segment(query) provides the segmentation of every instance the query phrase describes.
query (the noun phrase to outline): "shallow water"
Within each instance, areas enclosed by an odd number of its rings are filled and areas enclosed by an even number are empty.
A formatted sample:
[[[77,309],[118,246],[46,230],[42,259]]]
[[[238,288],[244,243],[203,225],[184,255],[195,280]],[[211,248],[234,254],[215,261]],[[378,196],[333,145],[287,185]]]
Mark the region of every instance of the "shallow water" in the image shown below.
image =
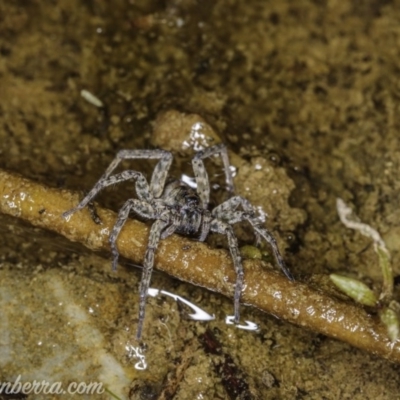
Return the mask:
[[[50,185],[85,191],[93,185],[120,148],[151,148],[154,144],[153,128],[159,112],[171,109],[201,115],[229,146],[233,166],[245,159],[235,180],[237,190],[268,214],[267,224],[276,236],[295,277],[306,280],[310,274],[351,271],[379,287],[380,273],[370,242],[341,225],[335,211],[335,199],[340,196],[355,207],[358,216],[378,229],[392,254],[394,269],[398,274],[400,233],[399,180],[400,153],[397,91],[398,59],[396,50],[400,34],[398,2],[350,2],[178,1],[161,2],[96,2],[60,1],[56,5],[18,2],[0,5],[0,166]],[[260,325],[256,333],[225,325],[225,316],[232,314],[232,301],[156,273],[151,286],[182,296],[217,317],[212,322],[192,322],[173,300],[165,297],[148,300],[144,349],[131,348],[135,330],[140,269],[124,264],[112,275],[109,260],[7,217],[1,219],[0,300],[3,312],[0,333],[0,381],[39,380],[70,382],[99,381],[122,398],[129,398],[222,399],[236,397],[224,387],[224,360],[232,360],[241,383],[241,398],[392,399],[399,393],[398,367],[334,340],[306,331],[244,306],[243,318]],[[118,210],[131,188],[127,185],[99,196],[100,203]],[[177,155],[172,175],[190,174],[189,154]],[[102,110],[80,97],[82,88],[91,91],[106,105]],[[221,345],[223,355],[212,354],[203,339],[213,340],[210,330]],[[129,166],[150,174],[152,166],[140,162]],[[244,228],[238,235],[251,244],[252,237]],[[147,369],[134,369],[145,353]],[[221,184],[219,179],[210,165],[213,184]],[[214,246],[225,242],[213,239]],[[111,398],[106,393],[95,398]]]

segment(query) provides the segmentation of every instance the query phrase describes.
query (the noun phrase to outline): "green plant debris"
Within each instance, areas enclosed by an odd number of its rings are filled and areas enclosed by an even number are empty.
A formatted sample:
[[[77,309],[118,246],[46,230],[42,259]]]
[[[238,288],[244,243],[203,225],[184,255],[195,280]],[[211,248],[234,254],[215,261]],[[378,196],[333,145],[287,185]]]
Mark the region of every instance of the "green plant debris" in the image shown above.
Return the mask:
[[[240,253],[243,258],[252,259],[262,260],[262,255],[261,251],[257,247],[250,245],[245,245],[240,248]]]
[[[381,321],[386,327],[388,335],[392,342],[395,342],[399,337],[400,326],[398,313],[389,305],[389,306],[384,308],[379,312],[379,316]]]
[[[332,281],[341,291],[354,300],[359,303],[368,306],[376,306],[378,299],[374,292],[364,283],[356,279],[336,274],[331,274],[330,278]]]
[[[359,280],[331,273],[330,278],[335,285],[343,292],[358,303],[369,306],[375,306],[384,307],[378,311],[381,322],[385,325],[390,340],[394,342],[399,338],[400,322],[400,304],[392,299],[393,295],[393,272],[390,260],[390,254],[383,240],[378,232],[373,228],[367,224],[360,222],[357,217],[349,218],[352,213],[351,208],[346,205],[342,199],[337,198],[337,209],[340,220],[347,227],[357,231],[373,240],[375,250],[378,255],[378,262],[382,272],[383,280],[381,292],[378,300],[373,292],[369,287]]]
[[[393,294],[393,273],[391,264],[390,259],[390,255],[386,249],[379,246],[375,246],[375,249],[378,255],[379,263],[382,270],[383,280],[382,289],[380,297],[380,301],[382,302],[391,301]]]

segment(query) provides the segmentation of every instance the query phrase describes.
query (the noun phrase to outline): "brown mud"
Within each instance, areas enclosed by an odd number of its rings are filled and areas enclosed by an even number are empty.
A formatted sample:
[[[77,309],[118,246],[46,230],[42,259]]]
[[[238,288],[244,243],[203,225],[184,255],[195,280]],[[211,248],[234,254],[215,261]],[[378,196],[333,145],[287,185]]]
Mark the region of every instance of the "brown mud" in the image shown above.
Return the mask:
[[[157,117],[170,110],[202,116],[234,154],[231,161],[245,160],[238,170],[237,190],[268,214],[267,225],[276,236],[295,277],[306,282],[310,276],[347,271],[379,289],[381,276],[371,242],[341,225],[334,204],[337,196],[351,204],[359,217],[379,230],[391,252],[395,275],[399,274],[400,212],[400,156],[399,89],[400,3],[396,1],[222,1],[80,1],[33,2],[2,2],[0,8],[0,166],[50,186],[85,191],[95,183],[120,148],[152,148]],[[227,371],[237,378],[241,398],[280,399],[394,399],[400,391],[399,366],[326,337],[285,323],[251,308],[242,307],[243,318],[260,324],[259,333],[240,330],[224,324],[224,316],[232,313],[232,302],[223,297],[158,274],[154,274],[152,285],[183,296],[217,316],[216,320],[205,324],[186,320],[175,303],[163,297],[148,300],[145,335],[147,370],[139,371],[132,367],[137,361],[126,347],[135,331],[140,270],[125,263],[112,275],[109,260],[8,217],[1,217],[0,300],[3,312],[0,333],[0,381],[13,381],[20,373],[24,380],[105,381],[113,390],[120,383],[119,395],[133,398],[226,399],[235,396],[224,388]],[[133,190],[129,183],[100,195],[97,201],[116,210]],[[172,174],[190,173],[190,153],[178,153]],[[114,364],[104,364],[105,354],[111,354],[124,371],[117,382],[106,376]],[[222,350],[213,355],[203,343],[211,328]],[[100,110],[79,96],[83,88],[96,95],[106,106]],[[152,163],[131,163],[129,167],[151,174]],[[244,228],[238,233],[246,244],[253,239]],[[83,310],[87,313],[82,327],[74,317]],[[220,183],[214,166],[210,165],[212,183]],[[212,244],[225,246],[218,237]],[[216,200],[225,195],[217,189]]]

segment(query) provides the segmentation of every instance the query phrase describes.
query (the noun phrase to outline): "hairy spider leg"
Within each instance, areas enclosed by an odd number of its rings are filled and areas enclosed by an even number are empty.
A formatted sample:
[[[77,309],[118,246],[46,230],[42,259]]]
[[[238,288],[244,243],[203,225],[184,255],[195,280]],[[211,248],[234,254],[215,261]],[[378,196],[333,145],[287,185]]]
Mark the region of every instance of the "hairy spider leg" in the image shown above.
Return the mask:
[[[222,219],[232,225],[233,224],[240,222],[246,219],[253,219],[255,225],[257,222],[261,223],[256,216],[256,212],[254,208],[250,202],[245,198],[241,196],[232,197],[213,209],[212,212],[213,217]],[[256,241],[257,247],[261,241],[261,236],[255,231]],[[237,211],[238,206],[242,207],[243,211]]]
[[[115,224],[110,234],[109,240],[113,259],[112,264],[113,270],[116,270],[119,254],[116,244],[117,238],[131,211],[132,210],[143,217],[150,219],[157,219],[153,224],[151,229],[148,246],[146,251],[140,287],[139,320],[137,334],[137,338],[140,339],[144,320],[146,298],[154,262],[154,256],[162,231],[169,223],[168,216],[165,221],[159,220],[158,216],[151,203],[162,195],[170,166],[173,159],[172,153],[159,149],[154,150],[120,150],[101,178],[78,205],[67,212],[63,213],[63,217],[66,218],[77,211],[83,209],[100,191],[108,186],[132,179],[136,180],[135,188],[138,199],[129,199],[120,210]],[[130,159],[160,159],[154,169],[151,180],[149,185],[143,174],[139,172],[131,170],[124,171],[115,175],[111,175],[113,171],[117,168],[121,161]]]
[[[236,195],[230,198],[214,208],[212,211],[212,216],[218,218],[227,219],[228,221],[232,220],[233,221],[228,223],[232,224],[241,221],[240,219],[236,221],[236,217],[240,218],[244,211],[247,214],[251,217],[255,217],[255,212],[254,208],[248,200],[241,196]],[[238,206],[242,206],[243,211],[239,211],[237,211]],[[228,214],[230,216],[227,218]]]
[[[112,257],[112,270],[116,272],[119,254],[116,244],[117,239],[125,223],[128,218],[131,211],[135,212],[135,213],[143,218],[148,219],[157,219],[157,214],[152,205],[144,201],[136,199],[128,199],[124,204],[120,210],[118,216],[109,236],[109,241],[111,249]]]
[[[111,185],[117,184],[128,180],[132,179],[136,180],[136,190],[140,198],[144,200],[151,199],[150,189],[146,179],[142,173],[135,171],[131,170],[127,170],[120,173],[113,175],[109,176],[106,178],[102,177],[82,200],[77,206],[63,213],[62,216],[66,218],[77,211],[83,208],[103,189]]]
[[[139,318],[137,332],[136,336],[137,340],[140,340],[142,334],[143,324],[145,316],[145,312],[146,300],[150,283],[152,271],[153,270],[155,253],[157,249],[161,237],[161,233],[168,224],[168,217],[166,214],[165,218],[166,220],[159,219],[154,222],[150,230],[149,240],[146,251],[143,265],[142,276],[139,291],[140,295],[139,306]]]
[[[281,255],[275,239],[269,231],[265,228],[260,227],[261,221],[256,216],[254,208],[248,200],[240,196],[234,196],[212,210],[212,215],[213,217],[224,221],[231,225],[240,222],[247,220],[253,227],[258,243],[259,238],[263,238],[270,246],[273,252],[278,265],[287,278],[293,281],[294,279],[291,273],[287,267]],[[239,205],[242,207],[243,211],[236,209]]]
[[[226,235],[228,241],[228,245],[234,265],[236,276],[235,288],[234,297],[234,323],[239,325],[240,319],[240,302],[241,294],[243,287],[244,274],[241,257],[239,251],[238,242],[231,226],[218,219],[213,219],[211,223],[211,231],[217,233]]]
[[[205,210],[208,206],[210,198],[210,189],[208,175],[203,160],[212,156],[219,154],[223,162],[226,182],[229,192],[233,193],[234,189],[233,180],[231,172],[228,154],[226,146],[223,144],[218,144],[205,149],[196,153],[192,161],[193,170],[194,172],[197,185],[197,192],[199,196],[202,203],[202,206]]]
[[[264,228],[260,228],[259,226],[254,225],[251,219],[247,220],[253,225],[254,230],[266,240],[269,244],[272,249],[273,252],[276,260],[278,264],[282,271],[290,281],[294,281],[294,277],[292,275],[290,271],[287,267],[280,253],[276,240],[268,230]]]
[[[177,230],[181,223],[181,220],[179,214],[175,212],[171,209],[168,211],[172,214],[169,216],[170,224],[166,226],[166,228],[162,231],[161,236],[162,240],[168,237],[173,234]]]
[[[201,233],[198,239],[198,241],[204,242],[206,239],[210,231],[212,218],[211,214],[209,210],[203,210],[203,214],[201,228]]]
[[[256,217],[256,213],[251,203],[243,197],[239,196],[234,196],[224,202],[212,210],[211,214],[214,218],[211,224],[211,230],[214,232],[223,225],[228,226],[244,221],[248,221],[253,228],[257,239],[262,237],[270,245],[275,257],[277,263],[282,271],[289,280],[293,281],[294,279],[290,271],[286,266],[275,239],[267,229],[260,227],[261,221]],[[237,275],[235,289],[234,305],[235,309],[235,324],[239,323],[239,307],[240,297],[243,286],[243,269],[236,238],[234,237],[235,243],[227,234],[229,247]],[[243,210],[236,210],[240,205]]]
[[[130,176],[125,179],[120,179],[123,173],[110,176],[111,174],[123,160],[136,159],[157,159],[161,160],[157,164],[152,175],[150,187],[142,174],[138,175],[136,186],[137,197],[141,200],[150,201],[154,198],[160,197],[164,188],[168,172],[173,158],[171,153],[167,151],[159,149],[153,150],[120,150],[115,158],[110,164],[105,172],[95,185],[77,206],[63,213],[63,217],[66,218],[79,210],[83,209],[101,190],[110,185],[128,180],[132,178]]]

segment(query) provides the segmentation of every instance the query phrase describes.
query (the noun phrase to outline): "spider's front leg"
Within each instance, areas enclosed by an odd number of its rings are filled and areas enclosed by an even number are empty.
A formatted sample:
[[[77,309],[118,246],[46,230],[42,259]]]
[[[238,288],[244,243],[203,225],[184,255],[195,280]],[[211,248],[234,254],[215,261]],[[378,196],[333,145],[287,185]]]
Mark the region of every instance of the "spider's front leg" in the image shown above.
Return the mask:
[[[139,318],[137,332],[136,336],[137,340],[140,340],[142,334],[143,324],[145,316],[145,312],[146,300],[151,278],[152,270],[153,270],[155,253],[157,249],[161,236],[162,232],[168,224],[168,216],[165,216],[165,218],[156,220],[153,224],[150,231],[149,239],[144,259],[142,275],[139,292],[140,292],[139,311]]]
[[[154,198],[160,197],[164,188],[169,169],[172,162],[172,154],[164,150],[157,149],[155,150],[122,150],[118,152],[116,157],[111,163],[104,174],[89,192],[81,201],[77,206],[62,214],[65,219],[77,211],[83,209],[100,191],[109,186],[132,179],[136,181],[136,192],[139,199],[145,201],[149,202]],[[140,172],[129,170],[111,176],[111,174],[123,160],[129,160],[132,159],[158,159],[159,161],[155,167],[153,172],[150,186],[144,176]]]
[[[69,216],[82,209],[103,189],[111,185],[113,185],[130,180],[136,180],[136,190],[139,197],[146,201],[151,201],[152,197],[149,186],[144,176],[139,172],[131,170],[127,170],[120,173],[106,177],[102,177],[89,192],[81,201],[77,206],[63,213],[62,216],[67,219]]]
[[[129,199],[122,207],[119,212],[115,223],[112,229],[109,237],[109,241],[111,249],[112,257],[112,270],[116,272],[119,254],[116,244],[117,239],[125,223],[128,218],[131,211],[145,219],[157,219],[158,217],[157,211],[147,202],[136,199]]]
[[[139,324],[136,338],[140,339],[143,325],[146,298],[154,262],[154,254],[161,236],[162,232],[170,222],[168,216],[162,216],[156,200],[162,195],[170,166],[172,162],[172,153],[162,150],[122,150],[118,152],[116,157],[111,163],[104,174],[77,206],[63,213],[63,217],[67,218],[77,211],[82,209],[103,189],[111,185],[130,180],[136,181],[135,187],[138,199],[129,199],[120,210],[115,224],[110,235],[109,240],[113,257],[112,266],[114,271],[116,269],[119,253],[116,245],[116,241],[119,234],[128,217],[131,210],[146,219],[157,219],[151,228],[149,243],[146,252],[143,271],[143,275],[140,286]],[[132,159],[157,159],[159,160],[154,169],[151,180],[149,185],[143,174],[132,170],[128,170],[112,175],[113,171],[117,168],[121,161]]]

